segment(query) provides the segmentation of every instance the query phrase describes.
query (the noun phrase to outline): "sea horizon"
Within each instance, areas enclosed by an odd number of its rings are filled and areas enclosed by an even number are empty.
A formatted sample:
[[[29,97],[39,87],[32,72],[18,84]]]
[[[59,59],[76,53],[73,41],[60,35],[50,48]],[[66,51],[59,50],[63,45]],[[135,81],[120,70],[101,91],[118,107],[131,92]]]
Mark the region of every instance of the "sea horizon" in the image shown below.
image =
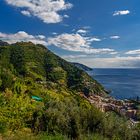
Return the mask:
[[[100,83],[103,85],[106,90],[111,91],[110,95],[117,99],[127,99],[140,97],[140,72],[139,70],[140,68],[95,68],[90,72],[88,72],[89,74],[90,75]]]
[[[104,68],[100,67],[94,67],[91,69],[140,69],[140,67],[102,67]]]

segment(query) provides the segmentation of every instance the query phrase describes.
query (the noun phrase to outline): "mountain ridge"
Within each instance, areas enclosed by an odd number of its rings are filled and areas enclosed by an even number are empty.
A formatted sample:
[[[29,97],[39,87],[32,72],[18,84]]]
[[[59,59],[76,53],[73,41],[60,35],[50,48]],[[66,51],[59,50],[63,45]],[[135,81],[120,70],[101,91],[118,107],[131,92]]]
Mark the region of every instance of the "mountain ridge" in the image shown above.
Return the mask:
[[[93,139],[104,140],[102,139],[110,140],[113,138],[121,140],[126,139],[131,140],[131,138],[135,139],[139,139],[139,136],[135,135],[140,133],[136,131],[137,127],[130,128],[130,123],[128,123],[121,117],[111,112],[103,112],[98,108],[103,106],[100,104],[104,98],[105,104],[107,100],[103,97],[107,95],[103,87],[95,80],[84,71],[56,55],[49,50],[45,46],[37,44],[37,45],[30,42],[19,42],[15,44],[0,46],[0,117],[0,139],[2,135],[2,140],[12,139],[15,140],[29,139],[32,137],[33,140],[59,139],[66,140],[72,139],[74,140],[81,139],[79,140]]]
[[[10,72],[18,77],[21,76],[25,77],[29,77],[35,80],[39,79],[42,81],[50,82],[54,83],[58,85],[64,86],[71,90],[77,91],[78,92],[82,92],[87,95],[92,94],[105,94],[104,88],[95,80],[91,77],[85,72],[79,68],[76,67],[72,64],[66,61],[58,56],[54,54],[44,46],[42,45],[36,45],[30,42],[17,42],[17,43],[9,45],[9,44],[0,47],[0,65],[2,69],[7,68]],[[13,71],[12,69],[16,70],[14,71],[15,73],[11,72]]]
[[[0,46],[5,46],[10,45],[8,43],[1,40],[0,41]]]
[[[80,63],[72,62],[72,64],[85,71],[92,71],[93,69],[85,65]]]

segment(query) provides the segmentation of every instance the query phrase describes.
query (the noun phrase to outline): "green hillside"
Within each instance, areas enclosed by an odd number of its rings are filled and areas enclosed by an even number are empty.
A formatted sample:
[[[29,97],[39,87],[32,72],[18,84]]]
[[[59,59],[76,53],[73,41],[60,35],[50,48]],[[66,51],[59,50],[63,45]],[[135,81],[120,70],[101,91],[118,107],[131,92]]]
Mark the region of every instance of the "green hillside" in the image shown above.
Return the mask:
[[[67,88],[70,90],[75,90],[73,91],[81,92],[87,95],[92,94],[105,94],[103,87],[90,77],[88,74],[81,70],[76,67],[70,63],[62,59],[54,54],[42,45],[35,45],[29,42],[30,43],[18,43],[11,45],[5,46],[1,46],[0,49],[0,68],[2,73],[3,71],[7,73],[7,77],[9,75],[14,78],[21,78],[19,77],[27,78],[31,78],[34,82],[38,82],[42,83],[46,86],[49,84],[55,84],[55,85]],[[2,85],[1,88],[2,89],[6,88],[6,85]]]
[[[72,64],[64,60],[57,56],[42,45],[35,45],[30,42],[26,43],[22,42],[10,45],[6,44],[1,41],[0,48],[0,139],[5,140],[53,140],[69,140],[73,139],[78,140],[127,140],[140,139],[139,132],[139,125],[131,128],[125,118],[123,118],[111,112],[106,114],[101,112],[87,101],[79,95],[84,94],[88,97],[89,95],[96,94],[104,96],[107,94],[104,89],[98,82],[94,80],[86,73]]]
[[[80,63],[78,63],[72,62],[72,64],[85,71],[92,71],[93,69],[87,66]]]

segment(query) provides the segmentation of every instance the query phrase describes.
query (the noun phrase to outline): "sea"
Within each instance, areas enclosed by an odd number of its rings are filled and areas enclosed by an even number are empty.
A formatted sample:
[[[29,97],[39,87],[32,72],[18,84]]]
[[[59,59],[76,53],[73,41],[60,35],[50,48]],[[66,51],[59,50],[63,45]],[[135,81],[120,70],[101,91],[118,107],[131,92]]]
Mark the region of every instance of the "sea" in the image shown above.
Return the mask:
[[[140,69],[133,69],[135,68],[127,69],[123,69],[125,68],[120,69],[116,69],[100,68],[96,68],[89,72],[88,73],[95,79],[104,86],[106,90],[110,91],[110,95],[116,98],[117,99],[135,99],[139,97],[140,97]]]

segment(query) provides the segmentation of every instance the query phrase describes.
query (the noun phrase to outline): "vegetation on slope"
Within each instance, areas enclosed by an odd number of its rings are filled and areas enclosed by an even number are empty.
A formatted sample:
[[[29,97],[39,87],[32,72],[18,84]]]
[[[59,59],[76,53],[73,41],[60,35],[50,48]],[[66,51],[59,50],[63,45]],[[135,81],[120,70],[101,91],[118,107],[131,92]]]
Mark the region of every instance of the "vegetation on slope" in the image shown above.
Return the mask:
[[[73,62],[72,64],[85,71],[92,71],[93,69],[85,65],[79,63],[75,63]]]
[[[21,42],[23,43],[18,43],[11,45],[0,47],[0,64],[1,70],[7,73],[12,76],[12,75],[16,78],[20,76],[27,77],[29,77],[36,81],[49,82],[56,83],[54,84],[60,85],[69,89],[84,93],[88,95],[89,94],[104,94],[105,92],[102,86],[94,80],[86,73],[82,70],[81,70],[70,63],[67,62],[59,57],[55,55],[43,46],[41,45],[35,45],[29,42],[30,43],[25,43]]]
[[[69,63],[57,56],[41,45],[35,45],[29,42],[25,43],[21,42],[12,45],[0,46],[0,118],[0,133],[3,140],[9,139],[13,140],[18,139],[38,139],[36,140],[45,139],[73,139],[89,139],[93,140],[114,139],[127,140],[140,139],[139,132],[139,126],[132,127],[127,125],[130,124],[122,118],[111,113],[105,114],[101,112],[90,104],[90,103],[78,95],[82,93],[88,96],[94,94],[99,94],[103,95],[106,94],[102,86],[96,81],[91,78],[88,74]],[[33,97],[37,97],[41,99],[40,101],[36,101]]]

